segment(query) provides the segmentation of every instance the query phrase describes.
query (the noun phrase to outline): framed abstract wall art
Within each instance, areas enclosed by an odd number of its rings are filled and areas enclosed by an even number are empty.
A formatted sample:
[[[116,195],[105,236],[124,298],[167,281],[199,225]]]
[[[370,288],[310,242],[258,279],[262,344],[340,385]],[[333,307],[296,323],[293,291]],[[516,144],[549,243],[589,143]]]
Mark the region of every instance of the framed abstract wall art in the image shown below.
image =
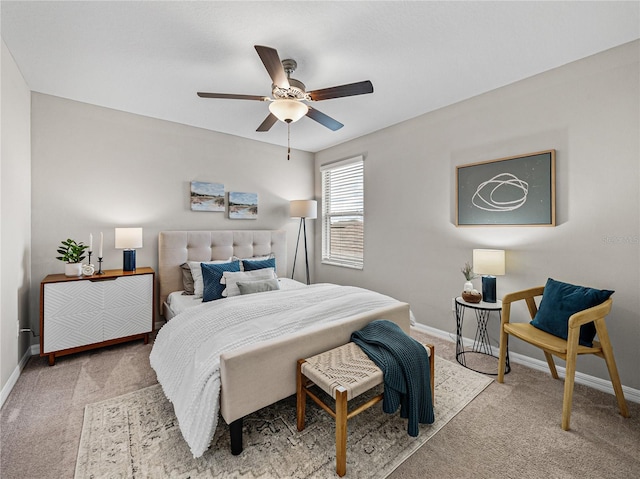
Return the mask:
[[[459,166],[456,167],[456,226],[555,226],[555,150],[547,150],[539,152]]]
[[[229,219],[257,219],[258,211],[258,197],[257,193],[229,192]]]
[[[192,181],[190,191],[190,202],[192,211],[202,211],[225,212],[225,198],[224,185],[217,183],[211,183]]]

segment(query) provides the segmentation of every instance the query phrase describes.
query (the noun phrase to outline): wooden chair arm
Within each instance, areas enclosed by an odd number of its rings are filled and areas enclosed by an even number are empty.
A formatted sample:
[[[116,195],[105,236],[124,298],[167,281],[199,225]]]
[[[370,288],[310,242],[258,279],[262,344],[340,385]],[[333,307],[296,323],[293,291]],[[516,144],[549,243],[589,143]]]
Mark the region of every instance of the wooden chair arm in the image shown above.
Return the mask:
[[[531,318],[533,318],[537,312],[537,308],[534,298],[543,294],[544,286],[540,286],[516,292],[506,294],[503,298],[502,303],[501,326],[510,322],[510,313],[511,303],[522,300],[526,301]]]
[[[610,298],[599,305],[593,307],[576,313],[570,316],[568,324],[569,328],[578,328],[584,324],[606,317],[610,312],[612,305],[612,299]]]
[[[503,305],[506,303],[511,303],[517,301],[542,295],[544,290],[544,286],[540,286],[532,288],[520,291],[506,294],[502,300]]]

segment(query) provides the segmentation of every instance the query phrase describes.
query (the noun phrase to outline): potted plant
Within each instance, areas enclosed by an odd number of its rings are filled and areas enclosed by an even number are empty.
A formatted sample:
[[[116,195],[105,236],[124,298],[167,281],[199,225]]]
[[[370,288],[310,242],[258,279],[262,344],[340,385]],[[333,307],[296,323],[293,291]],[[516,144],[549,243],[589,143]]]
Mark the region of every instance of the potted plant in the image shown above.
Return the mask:
[[[462,272],[466,280],[467,280],[464,286],[464,291],[470,291],[474,289],[471,280],[475,278],[476,276],[474,272],[473,271],[472,265],[468,262],[467,261],[462,269],[461,267],[461,272]]]
[[[472,265],[467,261],[464,266],[461,270],[467,281],[465,282],[463,291],[462,296],[463,300],[469,302],[473,303],[477,303],[481,301],[482,296],[473,286],[471,280],[476,277]]]
[[[82,266],[81,262],[85,259],[84,252],[88,247],[81,242],[77,244],[73,239],[69,239],[62,241],[57,251],[61,256],[55,258],[65,262],[65,276],[80,276],[82,273]]]

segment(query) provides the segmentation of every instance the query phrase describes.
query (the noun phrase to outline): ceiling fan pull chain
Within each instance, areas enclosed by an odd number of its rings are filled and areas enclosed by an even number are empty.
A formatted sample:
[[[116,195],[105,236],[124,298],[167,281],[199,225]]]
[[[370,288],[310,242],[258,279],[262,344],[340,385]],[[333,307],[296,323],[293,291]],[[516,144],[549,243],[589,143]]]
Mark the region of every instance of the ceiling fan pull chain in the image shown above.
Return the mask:
[[[288,146],[287,159],[289,162],[290,158],[290,122],[287,122],[288,134]]]

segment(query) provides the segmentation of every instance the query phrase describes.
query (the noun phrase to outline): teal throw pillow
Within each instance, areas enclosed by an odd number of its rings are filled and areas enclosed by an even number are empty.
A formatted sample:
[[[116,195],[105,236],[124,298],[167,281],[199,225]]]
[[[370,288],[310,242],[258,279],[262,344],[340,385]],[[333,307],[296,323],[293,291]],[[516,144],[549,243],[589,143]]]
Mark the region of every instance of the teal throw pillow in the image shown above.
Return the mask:
[[[608,299],[615,292],[610,290],[601,290],[565,283],[548,278],[538,312],[530,323],[537,328],[564,339],[568,338],[568,323],[570,316],[577,312],[599,305]],[[579,344],[589,347],[593,347],[593,340],[596,334],[595,324],[591,322],[581,326]]]
[[[212,264],[203,262],[201,265],[203,280],[203,302],[207,302],[223,298],[222,293],[227,286],[224,284],[220,284],[221,279],[225,271],[234,272],[240,271],[240,261],[234,261],[227,263]]]
[[[275,258],[270,258],[263,260],[242,260],[244,271],[249,271],[262,269],[269,268],[274,268],[274,271],[276,271],[276,262]]]

